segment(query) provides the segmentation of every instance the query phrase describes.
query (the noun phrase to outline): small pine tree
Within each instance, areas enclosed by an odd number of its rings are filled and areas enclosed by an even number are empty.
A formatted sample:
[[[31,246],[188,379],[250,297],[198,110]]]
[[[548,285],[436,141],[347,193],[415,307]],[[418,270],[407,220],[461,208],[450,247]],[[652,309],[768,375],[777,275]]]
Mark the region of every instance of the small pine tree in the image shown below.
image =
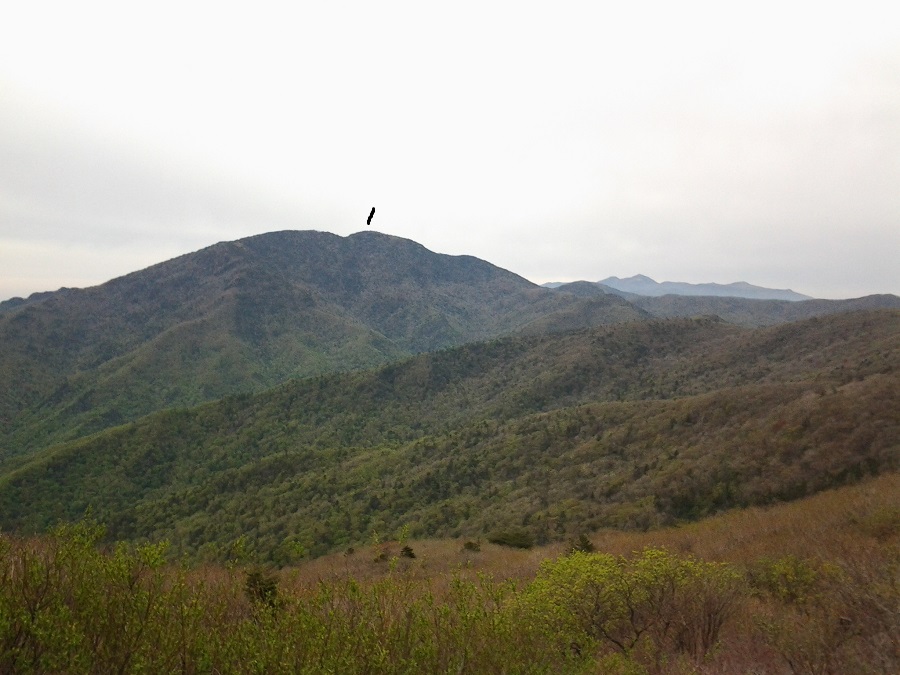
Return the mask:
[[[583,533],[571,543],[569,554],[578,552],[585,553],[593,553],[595,550],[595,546],[587,536]]]

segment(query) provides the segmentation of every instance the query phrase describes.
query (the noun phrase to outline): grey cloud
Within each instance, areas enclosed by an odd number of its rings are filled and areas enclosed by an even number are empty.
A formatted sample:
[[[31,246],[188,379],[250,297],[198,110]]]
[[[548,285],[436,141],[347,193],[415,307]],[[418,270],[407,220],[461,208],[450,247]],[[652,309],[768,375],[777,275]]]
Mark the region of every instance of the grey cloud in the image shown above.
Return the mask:
[[[233,179],[208,173],[208,169],[186,165],[180,159],[112,143],[109,139],[67,125],[64,119],[56,120],[51,128],[31,125],[24,112],[5,105],[0,123],[0,205],[0,236],[31,240],[82,241],[86,238],[116,244],[163,237],[207,242],[212,230],[227,233],[262,221],[273,227],[297,226],[301,212],[252,192]]]

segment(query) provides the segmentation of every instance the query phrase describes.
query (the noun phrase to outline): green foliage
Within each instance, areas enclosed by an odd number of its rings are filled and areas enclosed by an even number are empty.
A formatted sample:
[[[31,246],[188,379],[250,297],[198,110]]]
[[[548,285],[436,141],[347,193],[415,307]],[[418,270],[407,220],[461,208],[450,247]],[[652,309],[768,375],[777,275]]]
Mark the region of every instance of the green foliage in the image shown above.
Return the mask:
[[[739,567],[648,548],[627,557],[579,552],[544,562],[536,575],[501,582],[462,570],[447,576],[423,577],[424,567],[377,566],[384,573],[365,582],[332,570],[327,579],[297,570],[279,574],[258,566],[236,569],[161,565],[165,545],[115,545],[103,551],[97,548],[103,529],[85,521],[34,540],[0,535],[0,672],[131,673],[189,672],[406,673],[582,673],[781,672],[814,673],[897,672],[895,609],[898,601],[895,552],[887,542],[825,562],[793,555],[756,560],[744,576]],[[504,560],[512,551],[495,549]]]
[[[89,507],[109,525],[109,540],[171,540],[172,553],[197,560],[284,565],[364,543],[373,530],[399,537],[479,537],[513,526],[526,528],[538,542],[561,541],[603,527],[642,530],[700,518],[726,509],[792,499],[898,468],[900,333],[897,313],[883,312],[829,318],[786,327],[747,332],[709,319],[648,322],[548,336],[510,338],[427,354],[375,371],[299,380],[257,396],[236,396],[189,410],[169,410],[104,433],[47,450],[16,469],[0,473],[0,528],[18,532],[42,532],[59,520],[77,521]],[[889,537],[896,519],[888,513],[866,526]]]
[[[255,569],[248,572],[245,585],[245,589],[248,596],[252,602],[274,608],[278,605],[278,581],[275,576],[260,569]]]
[[[751,578],[756,589],[772,596],[782,603],[798,605],[802,605],[811,601],[819,580],[821,573],[811,561],[800,559],[792,555],[788,555],[775,560],[763,559],[757,563],[751,573]]]
[[[573,553],[579,552],[582,553],[592,553],[595,551],[595,547],[592,541],[582,532],[571,544],[568,552]]]
[[[184,587],[175,579],[167,585],[168,573],[160,566],[165,545],[148,545],[135,548],[120,544],[108,556],[100,553],[94,548],[103,530],[92,523],[80,523],[73,526],[60,526],[46,540],[20,541],[4,538],[0,574],[3,580],[0,603],[0,670],[7,672],[86,672],[95,671],[150,672],[154,664],[175,663],[175,655],[167,649],[173,642],[164,618],[170,603]]]
[[[227,560],[230,566],[242,565],[246,564],[252,560],[253,554],[249,540],[245,534],[241,534],[238,538],[233,541],[229,547]]]
[[[644,313],[618,298],[592,300],[590,313],[571,312],[587,303],[571,296],[538,289],[520,277],[480,260],[434,254],[412,242],[367,231],[344,239],[318,232],[280,232],[219,244],[86,290],[67,289],[0,306],[0,377],[10,393],[0,393],[0,458],[4,459],[121,425],[158,410],[186,406],[274,386],[291,378],[375,367],[417,353],[497,337],[544,317],[552,331],[554,314],[569,311],[576,318],[571,328],[640,318]]]
[[[410,530],[409,524],[404,524],[400,529],[397,535],[397,540],[400,545],[405,545],[409,538],[409,534]]]
[[[716,646],[722,627],[736,609],[740,576],[727,565],[701,562],[691,558],[680,558],[660,549],[647,549],[630,559],[603,554],[578,552],[543,564],[537,578],[524,593],[523,610],[544,617],[552,617],[550,624],[560,644],[578,644],[580,649],[598,649],[604,653],[610,650],[658,665],[665,654],[682,653],[699,662]]]
[[[485,578],[475,581],[454,577],[439,598],[426,586],[398,576],[366,586],[350,579],[282,593],[275,576],[259,568],[222,577],[223,570],[207,578],[181,569],[146,566],[160,550],[156,546],[134,550],[119,545],[108,555],[95,549],[96,531],[84,525],[59,530],[37,542],[0,536],[0,672],[132,673],[191,672],[406,673],[439,672],[473,673],[506,671],[547,673],[580,671],[587,662],[550,651],[538,632],[531,636],[535,642],[519,643],[519,628],[506,600],[512,589]]]
[[[527,549],[533,547],[535,543],[533,534],[525,528],[512,528],[497,530],[488,537],[488,541],[495,544],[516,548]]]

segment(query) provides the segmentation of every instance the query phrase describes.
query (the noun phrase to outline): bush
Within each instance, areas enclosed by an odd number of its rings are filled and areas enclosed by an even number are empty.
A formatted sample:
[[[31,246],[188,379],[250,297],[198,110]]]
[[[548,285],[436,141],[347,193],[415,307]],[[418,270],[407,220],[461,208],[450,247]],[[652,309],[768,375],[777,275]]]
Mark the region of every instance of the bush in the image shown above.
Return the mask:
[[[535,542],[532,533],[522,528],[509,528],[511,529],[501,530],[496,532],[487,539],[492,543],[510,547],[525,549],[529,549],[533,547]]]
[[[569,550],[569,554],[578,552],[585,553],[592,553],[595,551],[595,547],[593,543],[583,532],[579,537],[572,542]]]
[[[135,547],[119,544],[108,554],[99,553],[97,546],[103,534],[103,528],[91,522],[59,526],[41,540],[22,540],[4,537],[0,541],[0,672],[171,672],[176,664],[173,635],[167,614],[172,606],[186,607],[180,594],[185,589],[175,575],[166,576],[163,564],[167,544],[149,544]]]
[[[255,603],[274,608],[278,602],[278,582],[274,575],[258,570],[251,570],[247,575],[245,586],[245,591],[249,599]]]
[[[717,642],[723,625],[736,609],[741,577],[727,565],[701,562],[690,558],[680,558],[660,549],[646,549],[631,559],[604,554],[575,552],[568,556],[543,563],[537,577],[523,595],[526,612],[543,617],[555,632],[560,645],[577,645],[582,650],[594,645],[604,653],[614,652],[659,664],[665,654],[678,653],[699,661],[711,651]]]
[[[899,672],[900,658],[896,646],[900,641],[900,631],[896,619],[897,609],[900,605],[900,594],[897,583],[897,563],[868,557],[865,551],[858,551],[854,557],[846,556],[839,565],[813,559],[803,559],[793,556],[761,560],[751,569],[750,580],[761,604],[754,617],[757,630],[767,644],[781,656],[793,672]]]
[[[812,561],[800,559],[792,555],[788,555],[776,560],[764,559],[757,562],[750,570],[749,577],[752,586],[757,592],[769,595],[783,603],[794,605],[802,605],[809,601],[815,590],[820,575]]]

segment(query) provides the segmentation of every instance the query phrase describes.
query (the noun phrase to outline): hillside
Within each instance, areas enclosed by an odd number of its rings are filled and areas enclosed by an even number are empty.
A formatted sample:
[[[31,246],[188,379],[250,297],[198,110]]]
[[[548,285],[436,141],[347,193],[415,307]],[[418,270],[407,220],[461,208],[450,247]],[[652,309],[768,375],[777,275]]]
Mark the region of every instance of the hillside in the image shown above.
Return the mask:
[[[436,254],[411,241],[368,231],[345,237],[314,231],[286,231],[218,244],[88,289],[62,289],[0,304],[0,465],[53,443],[90,434],[162,409],[194,405],[240,392],[259,391],[293,377],[374,367],[416,353],[487,339],[519,330],[555,330],[555,315],[566,328],[645,318],[647,314],[617,297],[586,301],[544,290],[520,277],[473,257]]]
[[[163,412],[86,439],[52,448],[0,478],[0,528],[37,532],[60,518],[78,518],[88,507],[120,538],[169,538],[177,549],[204,558],[218,558],[240,536],[271,560],[285,562],[295,542],[316,554],[364,541],[374,532],[390,532],[407,523],[411,536],[485,536],[499,530],[524,530],[541,542],[600,527],[645,528],[703,516],[726,508],[790,499],[897,468],[900,443],[900,311],[871,311],[822,317],[753,331],[711,319],[653,321],[491,341],[422,355],[377,370],[296,380],[259,395],[234,397],[194,409]]]
[[[659,297],[631,298],[631,304],[644,310],[654,317],[685,317],[703,315],[715,315],[729,322],[745,326],[768,326],[832,314],[878,309],[900,309],[900,297],[888,294],[882,294],[844,300],[807,300],[797,301],[775,300],[758,300],[738,298],[696,297],[670,295]]]

